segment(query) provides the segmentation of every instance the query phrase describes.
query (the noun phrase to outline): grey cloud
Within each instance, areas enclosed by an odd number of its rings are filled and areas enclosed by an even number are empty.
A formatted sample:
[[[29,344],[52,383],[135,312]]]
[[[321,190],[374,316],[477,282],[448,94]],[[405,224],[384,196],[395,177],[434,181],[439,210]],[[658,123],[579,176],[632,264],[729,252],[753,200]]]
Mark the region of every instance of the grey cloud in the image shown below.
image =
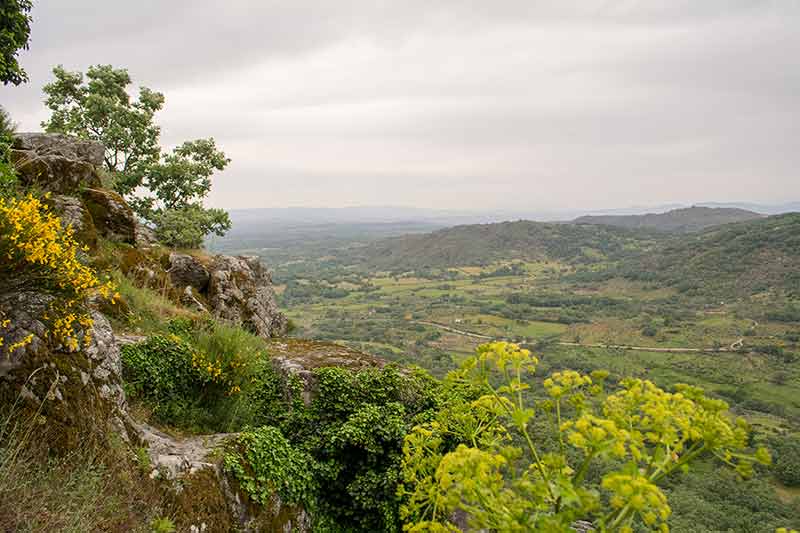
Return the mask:
[[[128,67],[137,82],[165,92],[168,102],[160,117],[167,145],[192,137],[214,135],[235,162],[216,182],[211,202],[226,207],[309,205],[401,204],[439,207],[611,206],[718,200],[780,201],[800,198],[798,127],[800,71],[796,61],[800,47],[800,4],[789,0],[628,0],[544,1],[426,0],[250,1],[139,1],[39,0],[30,51],[22,59],[33,80],[26,88],[0,88],[0,100],[29,130],[45,117],[40,91],[55,63],[82,70],[89,64],[108,63]]]

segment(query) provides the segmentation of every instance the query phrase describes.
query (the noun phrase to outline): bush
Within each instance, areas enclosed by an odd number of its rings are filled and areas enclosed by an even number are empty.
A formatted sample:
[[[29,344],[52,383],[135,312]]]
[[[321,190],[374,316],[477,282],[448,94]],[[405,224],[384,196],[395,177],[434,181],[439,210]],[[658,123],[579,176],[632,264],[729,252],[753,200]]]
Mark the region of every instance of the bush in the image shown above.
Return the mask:
[[[791,437],[775,438],[771,444],[775,454],[776,460],[773,466],[773,471],[776,477],[784,484],[791,487],[800,487],[800,441],[796,437]]]
[[[175,321],[169,326],[173,333],[153,335],[141,343],[122,347],[123,371],[130,398],[145,401],[159,421],[184,428],[206,431],[226,431],[235,430],[266,416],[264,409],[273,405],[279,390],[262,341],[241,329],[211,322],[197,326],[185,321]],[[266,384],[270,384],[269,393],[265,393]],[[260,397],[260,402],[252,401]]]
[[[85,250],[75,239],[71,226],[62,229],[60,221],[39,198],[29,195],[23,198],[0,197],[0,257],[4,258],[0,266],[0,287],[7,292],[31,289],[46,292],[57,297],[40,319],[48,325],[48,335],[54,340],[72,350],[77,350],[82,342],[88,343],[92,319],[83,309],[83,303],[88,296],[96,292],[113,301],[117,296],[114,285],[109,281],[102,282],[93,270],[82,262],[80,253]],[[32,341],[32,335],[6,348],[9,352]],[[9,325],[0,315],[0,331]],[[0,347],[4,341],[0,334]]]
[[[199,248],[203,243],[205,236],[210,234],[223,235],[231,226],[230,220],[227,213],[220,209],[206,209],[200,206],[192,205],[181,208],[164,210],[152,216],[155,227],[155,234],[159,241],[168,246],[178,248]]]
[[[313,508],[315,491],[313,474],[313,459],[305,453],[296,450],[277,428],[266,426],[257,429],[245,431],[236,439],[234,447],[224,456],[224,468],[236,478],[242,488],[252,500],[263,505],[269,505],[272,501],[273,495],[277,493],[283,502],[292,505],[304,505],[307,509]]]

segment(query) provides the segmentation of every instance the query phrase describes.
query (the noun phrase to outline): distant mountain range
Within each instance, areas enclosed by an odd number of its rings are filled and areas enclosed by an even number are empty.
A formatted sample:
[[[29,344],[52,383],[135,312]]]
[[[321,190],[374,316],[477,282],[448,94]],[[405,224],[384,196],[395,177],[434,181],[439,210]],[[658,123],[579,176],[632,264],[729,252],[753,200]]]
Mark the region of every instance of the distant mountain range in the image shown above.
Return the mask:
[[[614,216],[656,214],[689,207],[680,203],[654,206],[638,206],[609,209],[509,209],[479,210],[435,209],[391,206],[372,206],[329,208],[304,207],[235,209],[229,211],[233,224],[233,230],[250,233],[251,228],[261,232],[266,228],[272,228],[302,225],[378,223],[415,223],[429,227],[445,227],[468,224],[478,224],[518,220],[530,220],[542,222],[568,221],[585,216]],[[693,204],[698,207],[741,209],[764,215],[769,215],[800,211],[800,202],[769,205],[765,204],[704,202]]]
[[[573,223],[582,224],[605,225],[633,229],[640,229],[645,228],[659,231],[684,233],[695,232],[711,227],[761,218],[765,216],[756,212],[738,208],[726,207],[712,207],[694,206],[687,208],[676,209],[662,213],[649,213],[641,215],[589,215],[576,218]]]

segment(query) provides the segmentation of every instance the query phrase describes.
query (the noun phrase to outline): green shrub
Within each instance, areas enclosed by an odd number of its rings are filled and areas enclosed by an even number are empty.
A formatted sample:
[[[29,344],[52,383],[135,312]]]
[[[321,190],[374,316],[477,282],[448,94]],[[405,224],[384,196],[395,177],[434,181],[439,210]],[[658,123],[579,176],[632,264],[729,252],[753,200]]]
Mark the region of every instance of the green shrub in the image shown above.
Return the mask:
[[[233,448],[224,456],[224,468],[234,476],[252,500],[263,505],[269,505],[274,494],[278,494],[284,503],[300,505],[310,508],[314,506],[315,491],[312,465],[314,460],[304,452],[296,450],[277,428],[268,426],[242,432],[236,440]]]
[[[191,346],[175,335],[166,336],[155,335],[138,344],[123,346],[122,351],[123,373],[128,394],[133,398],[145,400],[153,409],[153,413],[164,422],[178,425],[206,380],[204,373],[192,363],[194,353]]]
[[[283,420],[277,413],[287,413],[280,383],[268,359],[263,340],[239,328],[210,321],[198,323],[185,319],[170,321],[166,327],[169,333],[154,335],[140,343],[123,347],[122,356],[126,387],[132,399],[142,400],[151,408],[154,416],[158,421],[184,428],[205,431],[235,431],[246,425]]]
[[[205,236],[209,234],[224,235],[231,225],[227,212],[220,209],[207,209],[200,206],[189,205],[185,207],[173,209],[167,209],[152,216],[156,236],[161,243],[176,248],[199,248],[203,243]]]
[[[155,519],[151,521],[150,526],[153,533],[176,533],[176,528],[174,522],[170,519],[165,517],[161,517]]]
[[[784,484],[791,487],[800,487],[800,442],[796,435],[789,437],[775,438],[772,443],[772,448],[776,457],[773,467],[773,471],[776,477]]]

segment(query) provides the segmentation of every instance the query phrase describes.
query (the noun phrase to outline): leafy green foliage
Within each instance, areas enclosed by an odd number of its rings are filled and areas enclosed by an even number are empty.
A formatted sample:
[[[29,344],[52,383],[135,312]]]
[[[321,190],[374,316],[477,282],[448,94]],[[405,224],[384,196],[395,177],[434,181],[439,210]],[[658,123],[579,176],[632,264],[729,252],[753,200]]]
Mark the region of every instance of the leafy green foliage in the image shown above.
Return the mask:
[[[557,372],[542,382],[547,396],[532,406],[529,387],[524,378],[535,370],[539,360],[517,346],[498,342],[479,347],[477,356],[466,361],[461,370],[448,377],[453,383],[466,382],[479,387],[486,393],[465,410],[454,407],[440,412],[434,421],[416,427],[406,439],[404,448],[403,481],[398,493],[403,497],[402,517],[411,524],[409,531],[450,530],[456,526],[449,521],[455,510],[465,511],[473,528],[506,531],[570,531],[574,520],[588,517],[604,531],[632,531],[633,527],[666,531],[671,510],[658,484],[673,473],[686,470],[702,454],[710,454],[747,477],[753,473],[753,463],[769,464],[770,458],[765,449],[747,454],[748,429],[741,419],[733,426],[726,417],[726,403],[706,398],[699,389],[681,385],[674,394],[664,391],[647,381],[627,379],[616,393],[604,394],[602,385],[607,373],[584,375],[574,371]],[[530,429],[537,416],[552,421],[552,450],[542,438],[535,438]],[[592,466],[601,470],[599,480],[586,477]]]
[[[25,70],[18,64],[17,55],[21,49],[28,49],[28,43],[30,35],[30,27],[32,2],[28,0],[4,0],[0,6],[0,80],[5,85],[11,84],[18,85],[29,80]]]
[[[787,436],[773,439],[772,446],[776,459],[773,468],[776,477],[784,484],[791,487],[800,487],[800,441],[795,434],[794,436]]]
[[[316,395],[310,406],[303,403],[299,381],[290,380],[284,385],[283,406],[286,416],[273,418],[270,422],[281,426],[268,426],[246,431],[226,457],[226,465],[254,500],[261,503],[270,501],[271,494],[277,492],[285,501],[302,504],[313,511],[315,531],[401,531],[396,489],[399,478],[403,439],[415,422],[428,419],[443,401],[438,383],[426,374],[418,372],[404,373],[393,367],[355,372],[340,368],[320,368],[315,371]],[[262,381],[266,392],[259,398],[273,404],[278,401],[269,383]]]
[[[202,386],[205,381],[201,372],[192,366],[192,348],[176,336],[157,336],[150,337],[140,344],[124,346],[122,350],[122,357],[124,373],[128,390],[132,397],[147,400],[154,408],[154,413],[161,419],[170,423],[177,423],[187,406],[185,402]]]
[[[160,129],[153,119],[164,104],[164,95],[140,86],[138,100],[132,100],[127,89],[132,81],[127,69],[116,69],[110,65],[97,65],[87,68],[86,81],[82,72],[68,72],[61,65],[53,69],[56,80],[45,86],[46,104],[52,114],[50,120],[42,124],[48,131],[68,133],[102,142],[106,146],[105,167],[114,177],[114,188],[125,196],[136,213],[156,225],[156,233],[167,245],[179,247],[199,247],[207,233],[222,235],[231,227],[228,215],[222,209],[204,209],[202,202],[211,189],[211,177],[215,171],[222,171],[230,161],[217,146],[213,138],[186,141],[168,154],[162,155],[159,143]]]
[[[239,328],[215,323],[195,325],[184,321],[175,321],[170,325],[173,332],[165,335],[153,335],[140,343],[122,347],[122,356],[124,376],[130,397],[144,402],[151,408],[156,420],[179,427],[201,431],[229,431],[238,429],[252,422],[256,416],[256,409],[276,405],[262,398],[262,403],[252,403],[253,395],[262,393],[263,384],[273,379],[274,374],[268,360],[261,340]],[[261,410],[259,416],[268,416]]]
[[[127,69],[116,69],[110,65],[96,65],[88,68],[85,76],[80,72],[69,72],[59,65],[52,70],[56,80],[43,86],[47,96],[45,103],[52,113],[50,119],[42,124],[46,131],[71,134],[101,142],[106,148],[105,167],[114,176],[116,190],[126,196],[130,195],[143,181],[152,166],[159,162],[160,152],[159,140],[160,129],[154,122],[155,113],[163,107],[164,95],[141,86],[137,100],[132,100],[126,89],[132,81]]]
[[[272,501],[273,496],[277,493],[284,503],[313,507],[315,488],[311,466],[313,459],[303,452],[296,450],[277,428],[267,426],[242,432],[237,438],[233,449],[226,453],[224,459],[224,468],[232,474],[252,500],[263,505],[269,505]]]
[[[17,180],[13,166],[10,159],[10,151],[13,141],[13,137],[16,127],[10,116],[4,108],[0,105],[0,197],[7,197],[16,192]]]
[[[159,204],[164,209],[176,209],[195,204],[209,193],[211,186],[211,175],[216,171],[223,171],[230,161],[217,147],[213,138],[185,142],[163,157],[162,162],[152,168],[148,176],[147,187],[155,197],[155,201],[147,207],[151,209],[153,204]]]
[[[197,248],[201,246],[205,237],[209,234],[223,235],[230,227],[230,221],[227,212],[221,209],[209,208],[203,208],[197,204],[178,208],[161,210],[153,213],[152,220],[155,226],[156,237],[166,245],[178,248]]]

